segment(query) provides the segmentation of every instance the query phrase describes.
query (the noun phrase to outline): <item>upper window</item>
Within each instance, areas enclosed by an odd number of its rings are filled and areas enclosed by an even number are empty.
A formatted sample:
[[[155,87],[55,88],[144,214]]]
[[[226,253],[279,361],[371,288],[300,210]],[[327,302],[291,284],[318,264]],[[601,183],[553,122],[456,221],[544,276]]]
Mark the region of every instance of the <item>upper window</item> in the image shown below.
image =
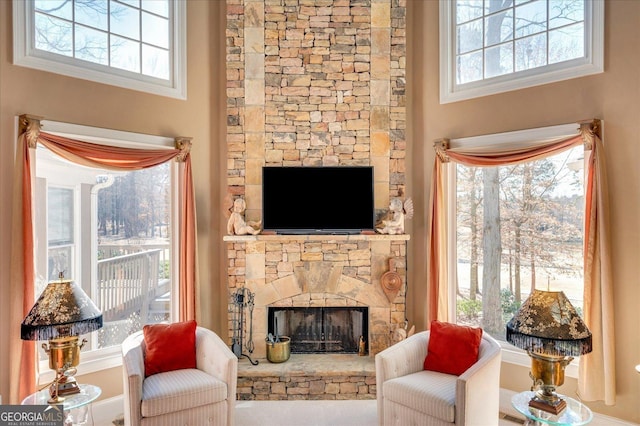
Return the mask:
[[[445,103],[493,94],[603,72],[603,48],[604,0],[440,0],[440,45],[441,103]]]
[[[182,99],[186,99],[186,65],[185,8],[186,2],[170,0],[15,0],[14,5],[14,60],[15,64],[113,85]]]

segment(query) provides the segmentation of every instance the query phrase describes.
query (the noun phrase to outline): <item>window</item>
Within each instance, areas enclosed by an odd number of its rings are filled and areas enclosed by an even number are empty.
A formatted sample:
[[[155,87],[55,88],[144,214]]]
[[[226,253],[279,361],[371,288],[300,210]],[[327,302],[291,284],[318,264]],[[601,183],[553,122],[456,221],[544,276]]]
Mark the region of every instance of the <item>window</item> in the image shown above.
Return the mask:
[[[14,64],[103,83],[182,99],[186,99],[186,2],[171,0],[14,0]]]
[[[513,165],[494,167],[471,167],[454,163],[446,165],[454,178],[450,190],[452,228],[450,245],[453,249],[456,261],[452,262],[451,279],[450,310],[457,323],[481,327],[504,345],[511,353],[504,360],[513,360],[519,350],[507,344],[505,338],[506,324],[534,288],[564,292],[580,314],[583,306],[583,246],[584,192],[583,177],[584,147],[580,145],[545,159]],[[522,359],[523,365],[529,365],[529,359]],[[526,132],[535,135],[535,130]]]
[[[48,206],[46,211],[47,217],[47,225],[48,259],[47,272],[48,280],[52,280],[58,277],[57,272],[73,271],[74,267],[74,216],[74,192],[72,188],[66,188],[56,187],[52,185],[47,188],[47,196]]]
[[[603,72],[604,0],[440,0],[440,44],[441,103],[445,103],[513,90]]]
[[[120,343],[131,333],[141,330],[144,324],[171,321],[176,319],[178,263],[175,259],[178,236],[175,209],[177,201],[176,161],[169,161],[158,166],[136,171],[116,171],[71,164],[39,144],[36,151],[36,167],[35,205],[47,207],[35,210],[36,258],[36,298],[50,280],[57,278],[60,272],[80,285],[103,313],[103,328],[85,336],[89,342],[83,349],[82,362],[79,367],[81,374],[116,365],[120,362]],[[54,126],[66,128],[82,127],[85,132],[82,137],[72,133],[57,133],[78,139],[89,140],[86,127],[46,122],[47,129],[53,133]],[[45,381],[52,372],[47,368],[48,356],[39,349],[41,382]],[[156,148],[163,138],[133,135],[131,140]],[[109,145],[132,146],[124,141],[110,140]],[[167,139],[166,146],[173,148],[173,140]],[[119,137],[126,137],[124,132],[112,132]],[[94,129],[104,135],[105,129]]]

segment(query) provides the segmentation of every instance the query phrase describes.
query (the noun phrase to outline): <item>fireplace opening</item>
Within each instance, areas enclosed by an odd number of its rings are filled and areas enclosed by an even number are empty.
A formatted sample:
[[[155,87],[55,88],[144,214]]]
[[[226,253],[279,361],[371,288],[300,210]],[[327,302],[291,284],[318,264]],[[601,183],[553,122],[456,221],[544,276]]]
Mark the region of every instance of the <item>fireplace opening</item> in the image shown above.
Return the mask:
[[[361,335],[365,341],[365,351],[368,351],[368,307],[268,307],[268,332],[278,336],[289,336],[291,340],[290,347],[292,353],[358,353]]]

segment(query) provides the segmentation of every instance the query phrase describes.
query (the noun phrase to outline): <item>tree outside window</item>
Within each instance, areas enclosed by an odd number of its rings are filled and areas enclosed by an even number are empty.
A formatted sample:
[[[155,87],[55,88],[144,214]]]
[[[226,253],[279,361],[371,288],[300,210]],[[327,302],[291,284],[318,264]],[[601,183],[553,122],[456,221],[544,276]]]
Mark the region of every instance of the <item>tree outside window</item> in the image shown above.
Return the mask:
[[[457,257],[456,312],[457,322],[481,327],[497,339],[504,340],[505,324],[531,292],[537,289],[563,290],[577,309],[581,311],[583,295],[583,260],[582,249],[583,237],[584,191],[582,179],[582,147],[576,147],[564,153],[541,160],[510,166],[480,168],[457,165],[457,227]]]
[[[14,0],[14,64],[137,90],[186,99],[186,2],[175,0]]]
[[[37,150],[36,173],[38,184],[35,196],[46,209],[36,209],[35,221],[41,225],[35,229],[37,241],[46,241],[47,258],[38,262],[36,267],[37,285],[36,298],[48,281],[56,279],[60,272],[80,285],[96,304],[103,314],[104,325],[98,332],[87,336],[90,342],[85,351],[116,347],[130,334],[140,330],[146,324],[170,321],[174,296],[172,282],[176,275],[172,262],[175,233],[172,224],[172,162],[137,171],[125,172],[69,164],[40,145]],[[46,360],[47,356],[42,352],[41,359]]]
[[[502,92],[595,73],[603,72],[603,50],[604,0],[441,0],[441,102],[448,102]]]

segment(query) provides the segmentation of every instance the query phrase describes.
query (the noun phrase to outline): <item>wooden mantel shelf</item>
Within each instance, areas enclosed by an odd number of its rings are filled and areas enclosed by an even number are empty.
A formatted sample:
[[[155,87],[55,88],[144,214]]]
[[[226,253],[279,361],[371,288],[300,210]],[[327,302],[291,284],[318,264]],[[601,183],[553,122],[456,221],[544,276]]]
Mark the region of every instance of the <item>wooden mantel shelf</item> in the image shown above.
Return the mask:
[[[313,235],[307,234],[303,235],[277,234],[261,234],[257,235],[227,235],[223,237],[223,241],[230,242],[242,242],[265,241],[407,241],[411,238],[409,234],[392,235],[382,234],[373,234],[325,235]]]

